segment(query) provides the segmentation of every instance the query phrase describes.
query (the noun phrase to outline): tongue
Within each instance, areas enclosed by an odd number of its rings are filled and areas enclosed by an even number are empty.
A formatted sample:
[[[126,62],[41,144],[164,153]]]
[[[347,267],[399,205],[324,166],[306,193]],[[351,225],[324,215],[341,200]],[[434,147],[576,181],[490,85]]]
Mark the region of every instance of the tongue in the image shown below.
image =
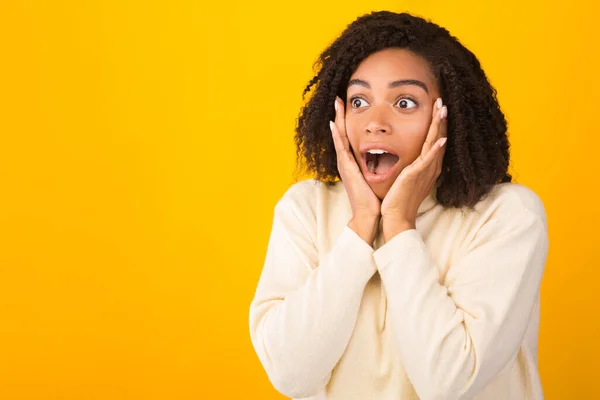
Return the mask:
[[[377,160],[376,165],[374,170],[375,174],[382,174],[386,172],[394,166],[399,159],[396,155],[394,155],[387,153],[379,155]]]

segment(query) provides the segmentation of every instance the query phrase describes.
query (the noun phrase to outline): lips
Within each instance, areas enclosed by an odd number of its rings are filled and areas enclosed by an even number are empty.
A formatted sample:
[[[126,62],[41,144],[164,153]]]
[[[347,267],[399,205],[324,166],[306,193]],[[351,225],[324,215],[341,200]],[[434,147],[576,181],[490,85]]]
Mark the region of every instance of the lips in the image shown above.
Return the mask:
[[[400,166],[400,158],[392,147],[382,143],[371,143],[360,146],[360,151],[363,174],[366,180],[371,183],[379,183],[385,181],[394,176]],[[370,153],[369,150],[381,150]],[[378,154],[371,154],[373,153],[380,153]]]

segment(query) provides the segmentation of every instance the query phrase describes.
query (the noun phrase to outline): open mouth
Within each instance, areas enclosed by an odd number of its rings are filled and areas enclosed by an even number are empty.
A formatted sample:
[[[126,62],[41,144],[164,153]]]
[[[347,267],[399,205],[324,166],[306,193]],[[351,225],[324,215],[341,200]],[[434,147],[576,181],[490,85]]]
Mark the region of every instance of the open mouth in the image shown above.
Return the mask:
[[[396,155],[391,153],[384,150],[372,149],[374,150],[368,150],[363,156],[367,169],[371,174],[378,175],[383,175],[390,171],[398,162],[400,158]]]

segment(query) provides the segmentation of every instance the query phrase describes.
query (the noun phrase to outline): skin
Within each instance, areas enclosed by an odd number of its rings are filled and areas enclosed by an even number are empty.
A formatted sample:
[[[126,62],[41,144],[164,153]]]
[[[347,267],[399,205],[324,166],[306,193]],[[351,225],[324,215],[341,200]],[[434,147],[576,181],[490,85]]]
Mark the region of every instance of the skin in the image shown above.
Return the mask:
[[[417,211],[422,202],[432,190],[440,174],[445,149],[447,108],[439,97],[439,88],[427,62],[421,57],[403,49],[386,49],[372,54],[361,63],[351,77],[347,89],[347,105],[337,98],[335,102],[336,114],[335,121],[330,124],[337,155],[339,172],[349,197],[353,215],[348,225],[364,240],[372,246],[381,218],[385,243],[404,230],[415,229]],[[361,146],[373,143],[388,145],[399,158],[395,172],[385,181],[377,183],[365,179],[366,166],[362,159]],[[403,81],[404,83],[391,87],[390,82]]]

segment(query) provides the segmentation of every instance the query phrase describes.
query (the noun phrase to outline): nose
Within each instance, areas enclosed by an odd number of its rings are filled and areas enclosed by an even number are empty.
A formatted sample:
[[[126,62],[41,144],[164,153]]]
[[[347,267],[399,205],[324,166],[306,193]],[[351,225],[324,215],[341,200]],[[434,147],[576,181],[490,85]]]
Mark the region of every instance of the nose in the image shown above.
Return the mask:
[[[386,104],[382,104],[378,106],[372,106],[369,115],[370,118],[365,128],[366,134],[391,134],[391,126],[388,122],[389,120],[386,114],[389,108]]]

